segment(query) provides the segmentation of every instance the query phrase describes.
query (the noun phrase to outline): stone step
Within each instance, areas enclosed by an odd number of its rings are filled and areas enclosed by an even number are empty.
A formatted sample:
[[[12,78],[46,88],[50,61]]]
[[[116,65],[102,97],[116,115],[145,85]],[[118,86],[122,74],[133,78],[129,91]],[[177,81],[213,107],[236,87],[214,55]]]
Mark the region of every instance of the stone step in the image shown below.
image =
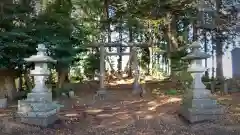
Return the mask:
[[[20,112],[18,113],[20,122],[23,123],[34,125],[42,127],[47,127],[47,126],[52,124],[59,119],[58,118],[58,117],[55,112],[51,111],[53,112],[38,113],[36,112],[20,113]]]
[[[188,98],[190,99],[184,99],[183,104],[184,102],[183,106],[191,108],[193,107],[202,108],[213,108],[217,105],[217,101],[209,98],[203,99],[194,99]]]
[[[51,111],[52,109],[56,109],[58,108],[54,103],[42,102],[44,103],[40,102],[35,102],[23,100],[19,100],[18,105],[18,111],[22,112],[33,111],[40,112]]]
[[[220,116],[224,114],[224,107],[223,107],[219,105],[218,104],[215,108],[211,108],[207,109],[203,108],[181,108],[180,111],[180,115],[184,117],[186,119],[191,123],[198,122],[206,120],[215,120],[219,118]]]
[[[224,108],[222,106],[218,105],[216,105],[215,108],[189,108],[188,110],[191,115],[200,115],[198,114],[207,115],[219,115],[224,113]]]
[[[50,92],[43,92],[41,93],[28,93],[27,98],[27,100],[41,101],[45,101],[52,102],[52,93]]]

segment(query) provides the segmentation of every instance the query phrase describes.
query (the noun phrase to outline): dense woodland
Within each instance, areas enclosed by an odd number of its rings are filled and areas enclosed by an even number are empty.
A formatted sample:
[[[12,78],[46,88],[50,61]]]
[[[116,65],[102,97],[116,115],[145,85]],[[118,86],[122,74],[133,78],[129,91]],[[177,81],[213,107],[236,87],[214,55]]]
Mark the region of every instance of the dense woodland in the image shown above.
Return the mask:
[[[51,65],[53,70],[48,83],[55,84],[57,88],[62,88],[65,82],[74,81],[92,80],[95,74],[99,69],[99,47],[92,48],[87,45],[94,43],[105,43],[118,42],[125,43],[130,42],[134,43],[141,42],[148,43],[152,47],[138,47],[140,66],[148,75],[154,75],[158,72],[163,73],[173,78],[180,78],[184,76],[181,73],[186,71],[186,62],[182,61],[181,57],[185,56],[188,52],[187,46],[196,40],[200,40],[203,46],[203,50],[216,58],[216,77],[220,81],[224,81],[222,62],[222,56],[227,49],[238,46],[235,40],[237,36],[237,30],[235,26],[237,23],[237,8],[233,5],[227,5],[223,2],[219,0],[213,1],[209,0],[203,5],[201,1],[183,0],[0,0],[0,39],[1,91],[7,91],[8,98],[13,98],[17,88],[20,90],[31,90],[33,84],[29,72],[34,66],[30,63],[26,63],[24,59],[36,53],[36,48],[37,44],[42,43],[46,45],[48,49],[48,55],[52,57],[58,61],[56,65]],[[127,71],[121,71],[122,57],[118,57],[118,71],[111,71],[119,73],[126,72],[131,76],[131,64],[128,64]],[[113,32],[118,33],[118,40],[114,41],[110,38]],[[215,78],[215,76],[206,72],[206,78]],[[119,52],[123,52],[126,48],[120,46]],[[111,51],[112,47],[108,47],[107,50]],[[108,62],[111,62],[111,58]]]

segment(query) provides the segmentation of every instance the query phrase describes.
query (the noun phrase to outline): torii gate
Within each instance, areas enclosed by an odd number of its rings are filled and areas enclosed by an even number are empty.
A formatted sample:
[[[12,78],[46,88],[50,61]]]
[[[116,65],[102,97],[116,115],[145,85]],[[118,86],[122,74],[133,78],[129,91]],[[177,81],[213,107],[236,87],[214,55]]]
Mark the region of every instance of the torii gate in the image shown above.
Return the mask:
[[[139,47],[148,47],[152,46],[148,43],[135,43],[129,42],[131,43],[127,43],[127,45],[125,45],[121,43],[98,43],[87,45],[90,47],[100,47],[100,75],[99,73],[100,86],[99,90],[97,92],[98,95],[104,95],[106,94],[106,90],[104,82],[105,78],[105,56],[110,56],[115,55],[119,56],[120,55],[128,55],[133,57],[133,65],[134,71],[133,69],[134,75],[134,82],[133,93],[137,93],[139,90],[138,88],[139,84],[138,79],[139,81],[139,70],[138,65],[137,52],[136,48]],[[106,53],[105,48],[106,47],[132,47],[132,52],[128,53]]]

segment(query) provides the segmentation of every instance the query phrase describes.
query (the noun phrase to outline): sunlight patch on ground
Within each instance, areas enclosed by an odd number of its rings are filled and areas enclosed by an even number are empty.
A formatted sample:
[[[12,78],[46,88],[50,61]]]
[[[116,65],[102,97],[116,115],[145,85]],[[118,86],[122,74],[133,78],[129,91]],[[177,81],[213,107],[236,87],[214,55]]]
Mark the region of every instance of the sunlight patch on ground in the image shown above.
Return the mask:
[[[142,111],[137,111],[134,113],[139,114],[144,114],[146,112]]]
[[[125,105],[134,104],[144,102],[144,100],[134,100],[132,101],[123,101],[122,104]]]
[[[79,115],[80,114],[73,113],[75,114],[65,114],[66,117],[75,117]]]
[[[0,114],[0,117],[8,116],[8,114],[4,113],[2,114]]]
[[[151,101],[146,104],[150,105],[155,105],[159,104],[155,101]]]
[[[85,111],[85,112],[89,113],[94,113],[92,114],[97,113],[103,112],[103,109],[89,109]]]
[[[132,84],[133,83],[133,79],[123,79],[125,80],[120,80],[109,82],[108,85],[112,86],[116,86],[120,84]]]
[[[115,116],[112,114],[98,114],[97,117],[105,118]]]
[[[149,120],[149,119],[153,119],[155,117],[152,115],[146,115],[144,118],[144,119]]]
[[[116,116],[117,118],[121,120],[125,120],[130,118],[130,115],[128,114],[122,114],[124,115],[120,115]]]
[[[157,115],[160,116],[165,115],[165,113],[162,113],[162,112]]]
[[[131,101],[122,101],[121,104],[126,105],[131,103]]]
[[[129,113],[125,111],[123,112],[115,112],[114,115],[119,115],[119,114],[123,115],[127,113]]]
[[[114,107],[111,109],[116,110],[120,109],[120,107]]]
[[[232,98],[230,97],[219,97],[218,100],[232,100]]]
[[[123,80],[120,80],[115,82],[118,84],[123,84],[127,83]]]
[[[171,97],[173,98],[169,98],[167,102],[167,103],[178,102],[182,100],[181,98]]]
[[[148,110],[151,111],[156,111],[156,108],[161,105],[155,105],[157,106],[149,107],[148,106]]]
[[[159,103],[155,101],[152,101],[148,102],[149,107],[148,108],[149,111],[156,111],[156,108],[165,104],[178,102],[182,100],[181,98],[174,97],[170,97],[172,98],[169,98],[165,100],[164,100]]]

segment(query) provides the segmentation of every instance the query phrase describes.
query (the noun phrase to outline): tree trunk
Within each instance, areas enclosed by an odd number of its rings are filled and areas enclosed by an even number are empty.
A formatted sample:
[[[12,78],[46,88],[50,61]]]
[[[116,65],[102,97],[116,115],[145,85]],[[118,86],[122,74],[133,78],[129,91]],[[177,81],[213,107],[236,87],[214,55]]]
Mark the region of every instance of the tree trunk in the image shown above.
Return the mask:
[[[216,78],[221,81],[224,77],[223,76],[223,65],[222,61],[223,53],[223,44],[222,39],[221,35],[222,37],[222,33],[220,29],[221,28],[217,28],[216,35]],[[222,2],[221,4],[221,0],[216,0],[216,9],[218,14],[216,15],[218,15],[216,19],[215,17],[216,22],[215,23],[217,26],[219,23],[219,18],[220,20],[219,14]]]
[[[198,30],[196,26],[197,25],[197,21],[194,21],[192,25],[193,25],[193,39],[191,40],[196,41],[198,40]]]
[[[168,23],[166,31],[168,42],[168,47],[167,51],[168,55],[168,64],[170,65],[168,65],[170,69],[169,72],[171,73],[169,73],[171,77],[174,77],[175,75],[175,71],[173,69],[171,57],[171,53],[177,50],[178,46],[178,42],[176,37],[177,29],[176,19],[176,15],[171,15],[173,14],[169,13],[168,12],[167,17],[169,21],[169,25]]]
[[[23,90],[23,79],[22,75],[20,76],[19,77],[18,84],[18,88],[19,90]]]
[[[58,76],[58,83],[57,88],[62,88],[65,82],[67,82],[66,78],[68,75],[68,69],[59,69],[61,70],[57,70]]]
[[[4,98],[5,96],[6,94],[7,96],[7,92],[5,84],[5,76],[0,76],[0,95],[1,97],[0,98]]]
[[[217,38],[216,41],[217,39],[216,48],[216,78],[221,80],[223,77],[223,65],[222,61],[223,55],[223,46],[221,41],[220,40],[222,39],[218,39],[221,37],[215,37]]]
[[[151,47],[149,47],[149,55],[150,61],[148,67],[148,71],[149,75],[153,75],[153,48]]]
[[[5,86],[7,91],[7,95],[8,99],[13,100],[14,99],[16,95],[16,91],[18,90],[16,90],[15,77],[13,76],[6,76],[5,79]]]
[[[168,13],[167,17],[168,15],[169,24],[167,26],[167,35],[169,42],[169,51],[171,52],[175,51],[178,47],[178,42],[176,37],[177,31],[177,24],[176,24],[177,22],[176,15],[172,15],[171,13]]]
[[[217,27],[216,34],[216,77],[217,79],[220,83],[220,87],[221,93],[224,88],[224,83],[223,68],[223,64],[222,60],[223,54],[223,44],[222,33],[221,29]],[[216,5],[217,17],[214,19],[216,20],[215,24],[218,26],[220,18],[220,14],[221,4],[222,6],[221,0],[216,0]]]
[[[208,47],[207,44],[208,46],[207,32],[208,31],[204,31],[204,52],[207,53],[208,51]],[[205,67],[206,69],[208,65],[207,64],[207,57],[205,60]],[[208,77],[209,73],[208,75],[208,70],[206,70],[205,73],[205,77]]]
[[[132,57],[129,57],[129,66],[128,77],[132,77]],[[129,28],[129,41],[130,43],[133,42],[133,31],[131,25]],[[130,47],[130,53],[132,53],[132,47]]]
[[[123,32],[122,23],[122,19],[120,23],[119,35],[119,39],[122,44],[123,42],[123,37],[122,39],[123,34],[122,36]],[[122,55],[117,56],[120,57],[118,59],[118,63],[117,68],[118,66],[118,72],[121,73],[122,69]],[[121,54],[123,51],[123,49],[121,45],[117,48],[119,54]]]
[[[106,26],[107,30],[108,43],[111,43],[111,23],[109,17],[109,0],[104,0],[104,7],[106,19],[107,24],[106,22],[106,24],[107,28]],[[111,51],[111,47],[109,47],[109,51]]]
[[[25,84],[27,89],[30,90],[34,89],[33,88],[32,80],[30,79],[29,75],[29,71],[27,71],[25,72],[23,77],[24,77]]]

